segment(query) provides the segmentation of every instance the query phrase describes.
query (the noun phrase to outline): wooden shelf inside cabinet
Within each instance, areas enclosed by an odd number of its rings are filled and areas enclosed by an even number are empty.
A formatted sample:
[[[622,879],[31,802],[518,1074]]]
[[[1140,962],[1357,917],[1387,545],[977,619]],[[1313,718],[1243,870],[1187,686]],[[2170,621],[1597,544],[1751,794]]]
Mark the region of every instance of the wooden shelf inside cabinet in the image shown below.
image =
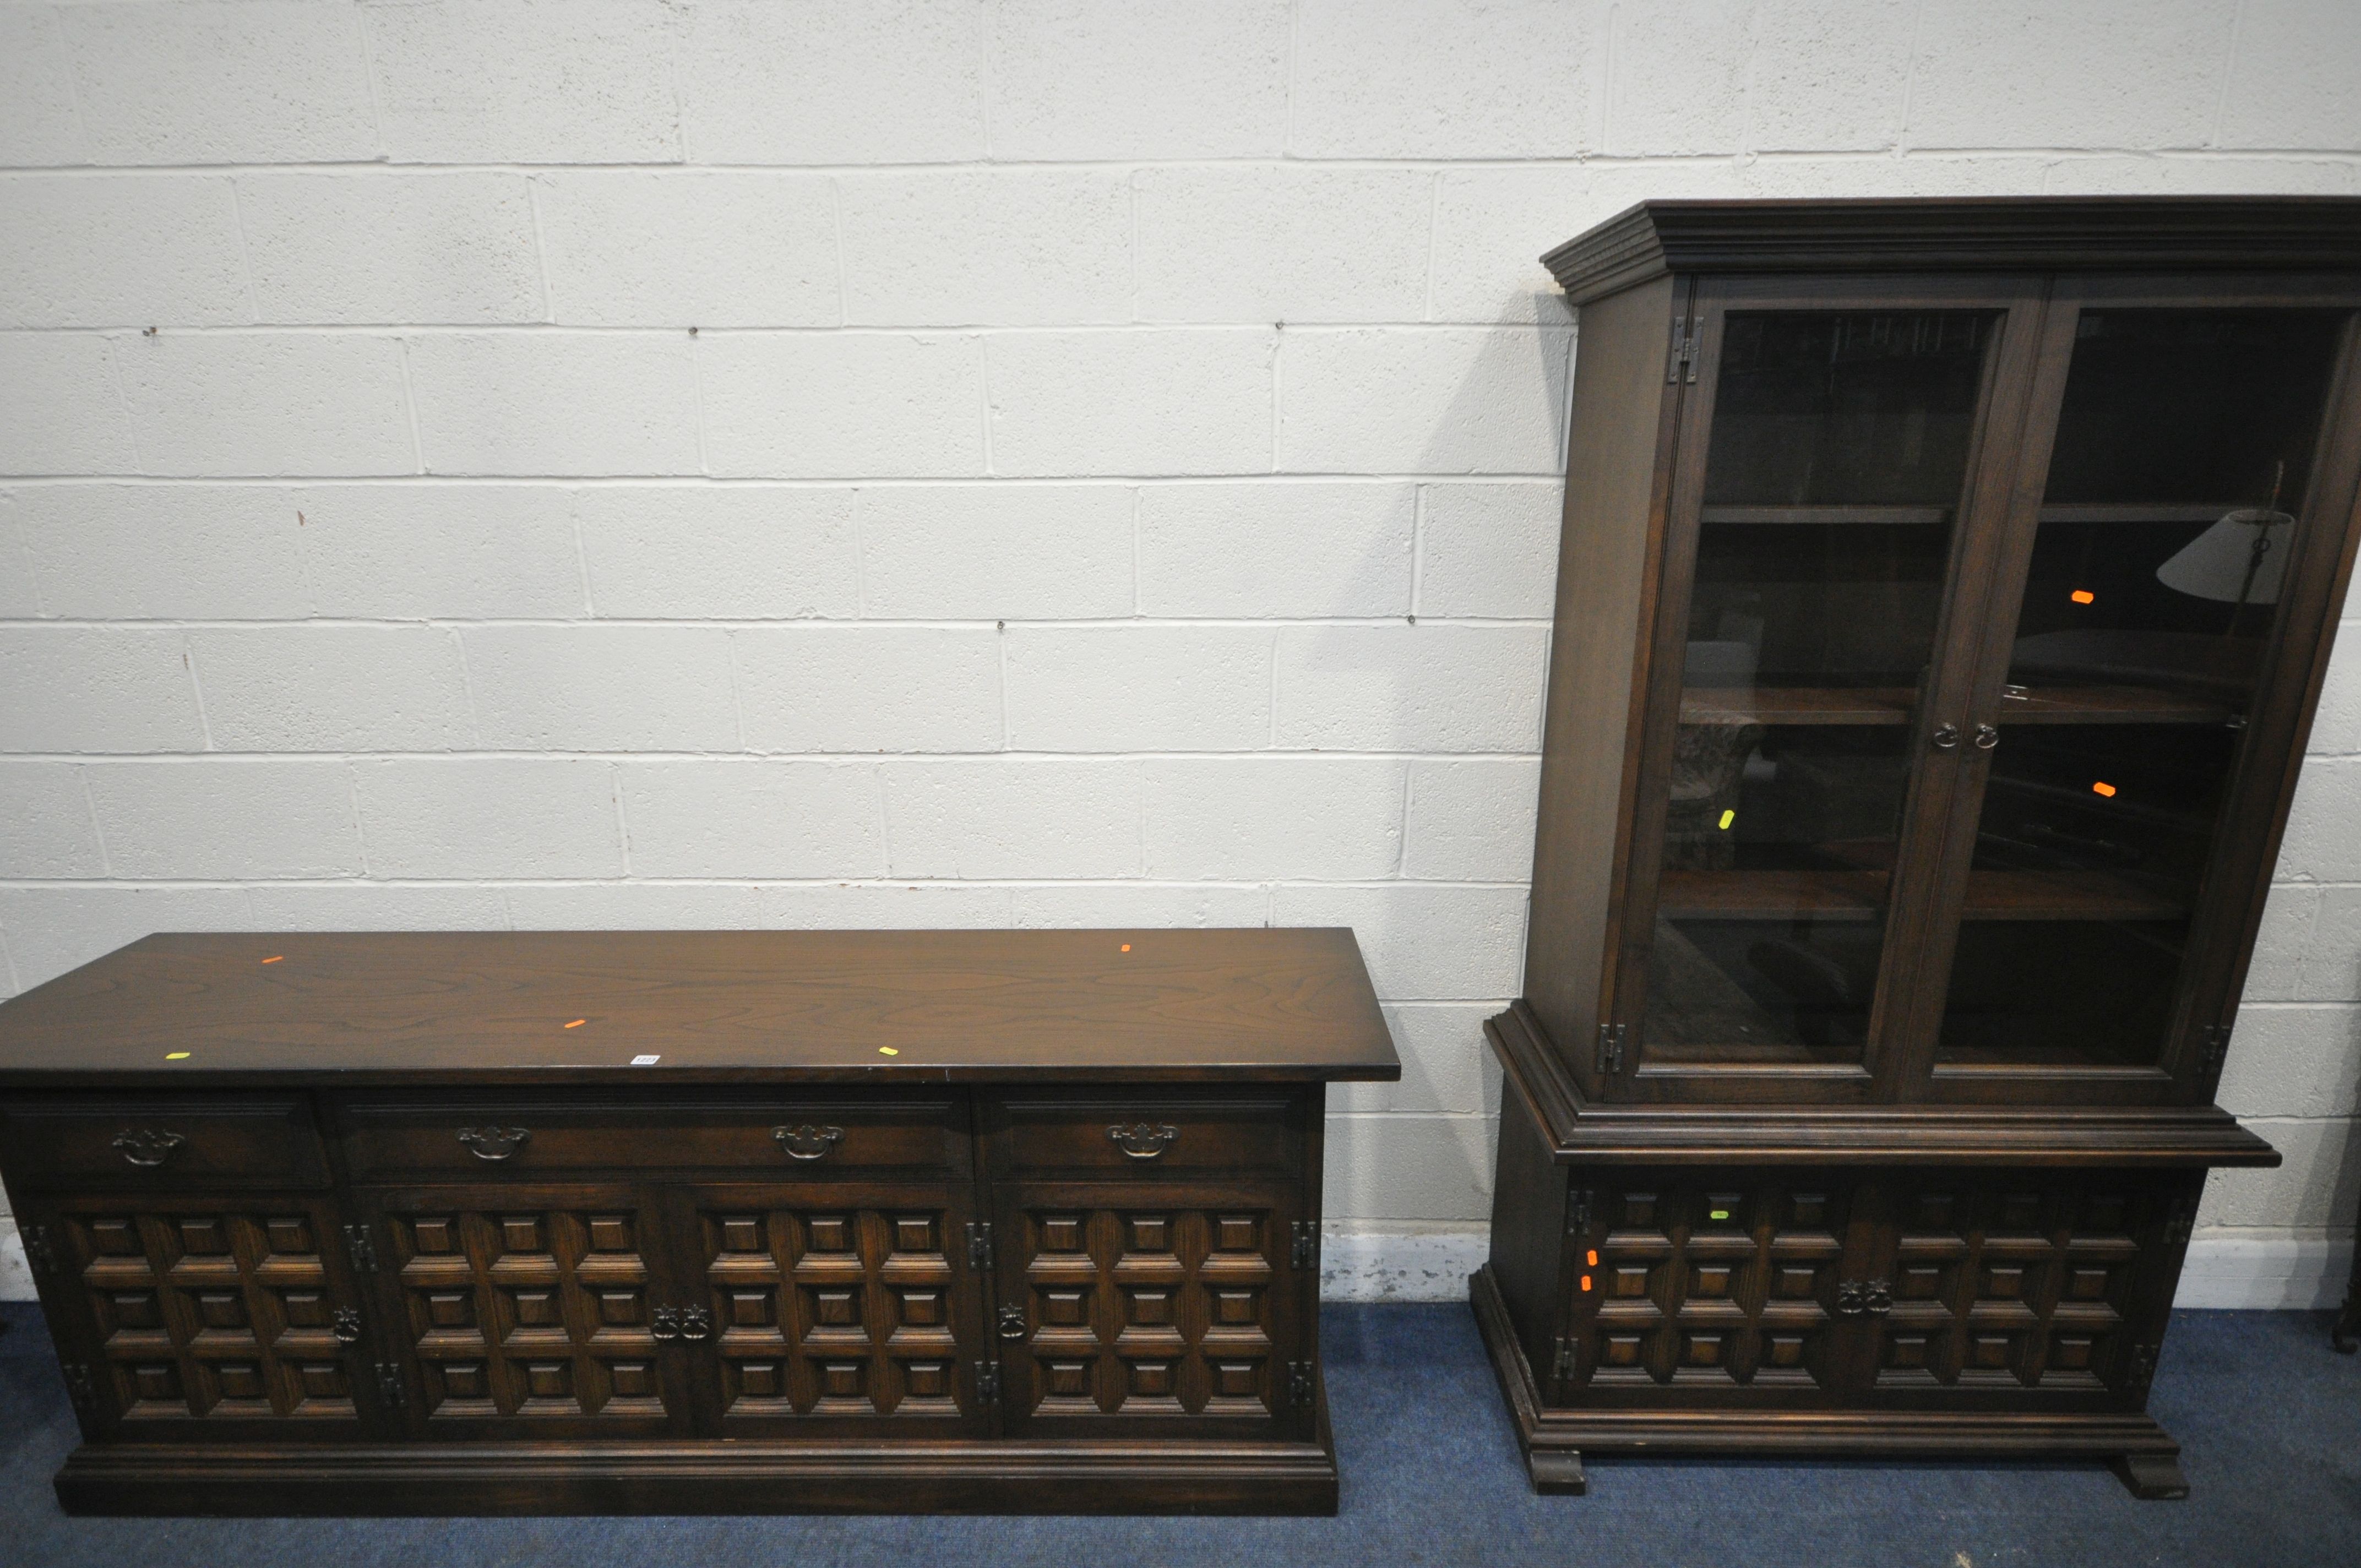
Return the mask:
[[[2107,872],[1971,871],[1962,917],[1971,921],[2160,921],[2184,918],[2191,910],[2188,897]]]
[[[1668,870],[1663,874],[1658,901],[1658,917],[1675,920],[1870,920],[1880,916],[1886,904],[1889,877],[1885,872],[1863,870]],[[2188,900],[2112,873],[1980,870],[1970,872],[1963,918],[1979,921],[2092,920],[2162,920],[2181,918],[2189,912]]]
[[[1773,525],[1940,525],[1951,521],[1952,508],[1939,505],[1775,505],[1709,504],[1701,508],[1700,520],[1704,524]]]
[[[2021,694],[2005,693],[1997,714],[2002,724],[2046,723],[2050,724],[2212,724],[2227,722],[2235,716],[2229,704],[2201,695],[2128,685],[2029,687]]]
[[[1668,870],[1662,875],[1657,913],[1664,919],[1761,919],[1868,920],[1876,917],[1883,907],[1889,878],[1883,871],[1752,870],[1714,871]]]
[[[2228,513],[2257,502],[2081,502],[2044,504],[2037,512],[2041,523],[2147,523],[2173,524],[2213,523]]]
[[[1690,687],[1683,691],[1680,721],[1683,725],[1803,725],[1864,726],[1901,725],[1908,723],[1918,694],[1909,687]]]
[[[1789,725],[1844,726],[1902,726],[1911,722],[1919,694],[1910,687],[1708,687],[1684,688],[1679,722],[1686,726]],[[2227,703],[2202,695],[2137,685],[2097,685],[2035,687],[2004,696],[1997,714],[2002,724],[2213,724],[2230,721],[2236,714]]]

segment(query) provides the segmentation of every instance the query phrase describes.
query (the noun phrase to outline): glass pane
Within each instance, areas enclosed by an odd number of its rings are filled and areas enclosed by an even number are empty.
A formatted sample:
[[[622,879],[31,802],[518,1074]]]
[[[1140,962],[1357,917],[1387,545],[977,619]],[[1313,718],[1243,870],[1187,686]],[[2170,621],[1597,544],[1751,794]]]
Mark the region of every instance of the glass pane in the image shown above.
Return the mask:
[[[2081,314],[2024,597],[1938,1045],[1940,1060],[1958,1064],[2155,1065],[2164,1045],[2197,888],[2210,854],[2308,475],[2340,318],[2312,312],[2106,310]]]
[[[1682,713],[1672,762],[1642,1052],[1656,1062],[1860,1064],[1885,931],[1884,910],[1911,762],[1906,747],[1943,598],[1950,539],[1994,316],[1985,312],[1735,313],[1726,319],[1684,657]]]

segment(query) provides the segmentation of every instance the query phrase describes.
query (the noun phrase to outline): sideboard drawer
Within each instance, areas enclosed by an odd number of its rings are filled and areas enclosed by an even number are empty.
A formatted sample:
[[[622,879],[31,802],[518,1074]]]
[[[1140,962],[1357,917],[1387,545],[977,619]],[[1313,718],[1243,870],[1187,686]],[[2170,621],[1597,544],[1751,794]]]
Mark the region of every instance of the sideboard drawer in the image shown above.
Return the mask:
[[[350,1097],[338,1102],[334,1117],[346,1162],[356,1179],[484,1178],[496,1172],[539,1175],[712,1170],[747,1180],[766,1173],[804,1176],[851,1170],[866,1175],[961,1176],[970,1171],[968,1108],[961,1095],[881,1098],[822,1095],[789,1099],[756,1092],[740,1098],[650,1101],[644,1097]]]
[[[31,1190],[92,1185],[179,1190],[220,1186],[317,1189],[329,1185],[325,1160],[307,1096],[134,1095],[96,1098],[38,1095],[11,1098],[0,1116],[0,1137],[12,1183]]]
[[[1304,1154],[1302,1094],[1290,1089],[1207,1093],[1106,1090],[1076,1094],[1009,1092],[988,1102],[986,1113],[992,1175],[1086,1173],[1112,1175],[1301,1175]]]

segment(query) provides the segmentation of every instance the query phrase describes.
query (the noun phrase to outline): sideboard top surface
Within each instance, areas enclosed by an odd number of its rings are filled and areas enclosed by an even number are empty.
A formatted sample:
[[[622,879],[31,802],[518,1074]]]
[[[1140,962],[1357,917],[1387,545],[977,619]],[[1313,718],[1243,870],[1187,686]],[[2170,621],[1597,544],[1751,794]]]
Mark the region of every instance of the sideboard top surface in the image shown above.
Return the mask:
[[[817,1081],[1394,1080],[1400,1069],[1351,930],[1306,929],[158,934],[0,1004],[0,1087],[225,1086],[316,1078],[335,1083],[475,1080]]]

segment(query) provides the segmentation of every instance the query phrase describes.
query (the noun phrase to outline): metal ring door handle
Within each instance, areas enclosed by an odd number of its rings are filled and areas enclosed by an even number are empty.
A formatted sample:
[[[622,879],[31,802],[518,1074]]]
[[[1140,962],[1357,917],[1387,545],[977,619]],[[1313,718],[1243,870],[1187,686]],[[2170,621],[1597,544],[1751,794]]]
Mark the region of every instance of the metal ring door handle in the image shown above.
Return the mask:
[[[1995,726],[1988,724],[1981,724],[1976,727],[1973,743],[1978,750],[1990,751],[1997,746],[2000,737]]]
[[[1947,751],[1958,747],[1960,735],[1956,726],[1946,724],[1938,727],[1930,735],[1930,743],[1935,749]]]
[[[350,1308],[337,1310],[334,1316],[333,1334],[339,1343],[348,1345],[357,1343],[362,1335],[362,1320],[359,1310]]]

